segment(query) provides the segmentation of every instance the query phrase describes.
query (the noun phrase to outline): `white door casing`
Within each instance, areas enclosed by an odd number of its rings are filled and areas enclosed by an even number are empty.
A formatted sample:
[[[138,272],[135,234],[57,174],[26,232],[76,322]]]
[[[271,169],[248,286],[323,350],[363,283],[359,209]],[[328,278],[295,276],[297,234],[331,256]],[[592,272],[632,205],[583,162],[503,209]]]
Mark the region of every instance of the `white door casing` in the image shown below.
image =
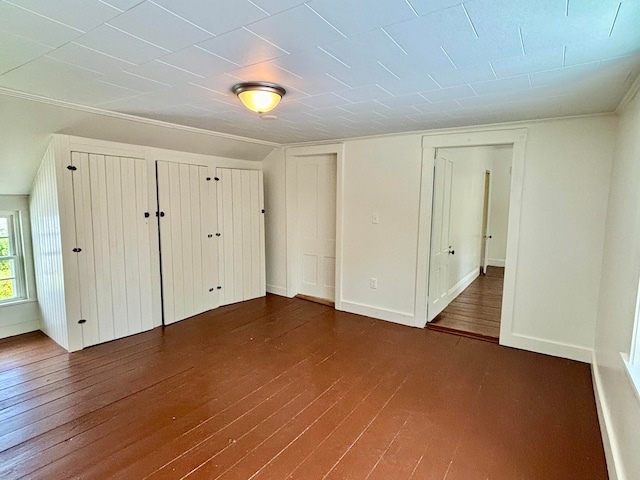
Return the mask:
[[[450,241],[450,223],[453,168],[453,163],[438,152],[435,161],[434,176],[431,245],[429,280],[429,321],[433,320],[449,304],[449,258],[453,251]]]
[[[151,261],[150,243],[155,235],[151,217],[146,215],[149,211],[149,180],[148,163],[142,159],[72,152],[71,163],[75,169],[72,176],[77,254],[82,337],[82,348],[148,330],[154,327]]]
[[[336,156],[331,154],[299,158],[297,165],[297,178],[298,196],[297,200],[298,230],[298,275],[298,293],[332,301],[335,299],[336,230]]]
[[[431,218],[433,194],[433,168],[436,151],[441,148],[450,148],[466,146],[482,146],[513,145],[508,228],[506,263],[501,314],[500,345],[517,346],[522,344],[521,339],[512,333],[518,260],[518,253],[525,160],[527,129],[497,128],[493,130],[483,130],[461,133],[434,133],[423,136],[422,176],[421,187],[418,247],[418,270],[416,278],[416,327],[424,327],[429,317],[428,308],[430,304],[428,296],[429,290],[429,265],[430,257],[429,244],[431,236]]]
[[[216,206],[215,183],[211,179],[208,167],[204,166],[162,161],[157,161],[158,203],[160,234],[163,307],[163,317],[165,326],[214,308],[218,307],[217,268]]]

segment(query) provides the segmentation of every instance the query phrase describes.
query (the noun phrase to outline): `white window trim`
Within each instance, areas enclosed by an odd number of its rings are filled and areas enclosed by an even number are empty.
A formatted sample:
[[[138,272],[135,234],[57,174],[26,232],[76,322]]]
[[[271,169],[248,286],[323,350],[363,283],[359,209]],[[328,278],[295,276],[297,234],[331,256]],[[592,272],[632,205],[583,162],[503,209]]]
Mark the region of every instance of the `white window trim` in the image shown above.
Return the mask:
[[[10,219],[9,224],[9,237],[12,241],[15,251],[13,255],[0,257],[1,260],[8,259],[14,260],[16,267],[15,277],[13,277],[16,294],[13,298],[0,300],[0,307],[23,302],[29,299],[26,278],[26,265],[25,261],[22,231],[21,216],[19,211],[0,211],[0,216],[7,217]]]
[[[621,352],[622,359],[625,365],[625,369],[633,387],[638,401],[640,401],[640,281],[639,283],[636,303],[634,325],[631,347],[629,355]]]

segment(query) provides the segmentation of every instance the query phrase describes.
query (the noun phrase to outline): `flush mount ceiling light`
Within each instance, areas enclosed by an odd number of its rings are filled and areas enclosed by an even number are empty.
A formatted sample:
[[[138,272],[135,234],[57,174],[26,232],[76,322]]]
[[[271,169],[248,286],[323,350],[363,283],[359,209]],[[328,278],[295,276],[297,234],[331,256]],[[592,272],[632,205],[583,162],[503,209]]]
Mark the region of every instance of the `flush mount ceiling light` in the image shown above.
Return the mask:
[[[232,92],[237,95],[244,106],[250,110],[261,114],[270,111],[276,107],[286,92],[284,88],[276,84],[259,81],[252,81],[237,84],[232,87]]]

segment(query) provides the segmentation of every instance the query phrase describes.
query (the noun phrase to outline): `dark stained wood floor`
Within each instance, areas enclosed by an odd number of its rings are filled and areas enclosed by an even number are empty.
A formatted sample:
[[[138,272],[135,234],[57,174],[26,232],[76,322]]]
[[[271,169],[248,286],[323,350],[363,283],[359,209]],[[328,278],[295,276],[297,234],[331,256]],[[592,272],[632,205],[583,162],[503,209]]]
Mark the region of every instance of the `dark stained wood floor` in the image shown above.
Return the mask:
[[[589,365],[503,347],[474,339],[400,326],[334,310],[326,306],[272,295],[224,308],[166,327],[68,355],[40,332],[0,341],[0,478],[48,479],[291,479],[429,479],[448,480],[503,479],[568,480],[607,479]]]
[[[489,266],[486,275],[481,275],[457,297],[431,322],[427,325],[429,329],[473,337],[490,341],[497,343],[500,335],[501,308],[504,277],[504,268]]]

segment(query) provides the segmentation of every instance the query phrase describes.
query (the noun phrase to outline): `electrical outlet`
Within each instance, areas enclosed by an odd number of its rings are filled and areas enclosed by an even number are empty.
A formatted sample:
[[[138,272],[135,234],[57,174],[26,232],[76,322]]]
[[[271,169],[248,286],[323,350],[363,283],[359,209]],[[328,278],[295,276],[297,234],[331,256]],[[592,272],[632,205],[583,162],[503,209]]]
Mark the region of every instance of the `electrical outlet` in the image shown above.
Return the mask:
[[[378,289],[377,278],[371,278],[370,281],[370,288],[373,289]]]
[[[374,224],[378,224],[379,222],[379,214],[376,212],[375,211],[372,215],[372,223]]]

